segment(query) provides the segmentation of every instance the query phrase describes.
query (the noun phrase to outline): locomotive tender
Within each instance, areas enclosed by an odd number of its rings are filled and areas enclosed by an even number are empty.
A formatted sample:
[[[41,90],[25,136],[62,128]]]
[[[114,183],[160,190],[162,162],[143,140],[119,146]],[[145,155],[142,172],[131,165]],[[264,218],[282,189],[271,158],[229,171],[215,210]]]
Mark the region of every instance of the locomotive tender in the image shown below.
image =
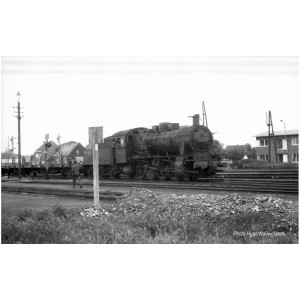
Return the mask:
[[[159,126],[154,126],[150,129],[141,127],[128,130],[120,131],[109,137],[105,138],[103,143],[98,144],[99,173],[100,177],[110,177],[119,178],[122,174],[133,178],[153,180],[157,179],[162,180],[168,180],[187,179],[194,180],[199,177],[211,177],[215,174],[217,167],[217,161],[211,157],[210,152],[213,142],[213,136],[209,129],[205,126],[199,124],[199,114],[193,115],[193,126],[181,126],[177,123],[160,123]],[[84,159],[85,174],[92,174],[92,149],[86,149]]]

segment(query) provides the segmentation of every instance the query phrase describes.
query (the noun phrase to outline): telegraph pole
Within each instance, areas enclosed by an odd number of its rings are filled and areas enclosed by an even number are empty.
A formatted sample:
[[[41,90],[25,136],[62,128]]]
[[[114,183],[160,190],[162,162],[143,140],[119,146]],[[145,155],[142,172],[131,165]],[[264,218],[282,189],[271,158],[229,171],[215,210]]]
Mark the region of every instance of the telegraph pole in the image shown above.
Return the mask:
[[[16,116],[18,120],[18,171],[19,179],[21,179],[21,125],[20,127],[21,118],[20,105],[20,101],[21,95],[19,91],[18,90],[17,96],[16,94],[18,101],[18,106],[12,108],[17,108],[17,116]]]

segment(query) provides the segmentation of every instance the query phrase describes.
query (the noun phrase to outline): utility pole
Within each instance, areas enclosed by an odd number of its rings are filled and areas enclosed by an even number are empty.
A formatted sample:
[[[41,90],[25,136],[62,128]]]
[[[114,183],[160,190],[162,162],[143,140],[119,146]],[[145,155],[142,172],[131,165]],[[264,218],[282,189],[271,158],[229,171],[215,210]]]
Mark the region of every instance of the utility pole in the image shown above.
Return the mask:
[[[18,120],[18,169],[19,179],[21,179],[21,132],[20,121],[21,123],[20,101],[21,95],[19,91],[18,90],[17,96],[16,94],[18,101],[18,106],[12,108],[17,108],[17,116],[16,116]],[[22,113],[24,113],[23,111]]]
[[[286,126],[284,121],[283,120],[279,120],[284,123],[285,139],[287,142],[286,130]]]
[[[271,111],[270,110],[268,114],[267,112],[266,115],[266,125],[268,126],[268,130],[269,146],[269,162],[271,162],[271,137],[272,135],[273,139],[275,154],[276,162],[278,162],[277,151],[275,138],[273,126]],[[267,113],[268,115],[268,117],[267,118]],[[273,130],[272,131],[272,132],[269,131]]]

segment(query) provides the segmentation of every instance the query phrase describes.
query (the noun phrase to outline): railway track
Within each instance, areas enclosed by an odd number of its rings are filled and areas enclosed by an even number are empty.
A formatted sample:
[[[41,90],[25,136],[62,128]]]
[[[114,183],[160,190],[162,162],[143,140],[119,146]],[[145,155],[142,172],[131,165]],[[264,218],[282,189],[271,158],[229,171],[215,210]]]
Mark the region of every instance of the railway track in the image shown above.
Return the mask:
[[[298,180],[299,176],[298,169],[263,169],[259,170],[251,169],[242,169],[238,170],[225,170],[221,172],[218,172],[214,178],[217,179],[223,178],[230,179],[234,178],[235,179],[240,179],[244,178],[251,179],[293,179]]]
[[[217,178],[210,182],[205,181],[199,182],[164,182],[150,181],[102,180],[100,182],[100,186],[107,187],[112,187],[125,188],[136,187],[152,189],[158,189],[162,190],[166,189],[173,190],[193,190],[198,193],[204,190],[221,191],[244,192],[276,193],[285,194],[285,193],[292,194],[298,194],[298,180],[294,179],[278,179],[256,178],[247,179],[245,178]],[[36,185],[37,184],[51,186],[70,185],[70,181],[66,180],[23,180],[22,183],[24,184],[28,183]],[[73,196],[93,197],[92,187],[93,183],[92,181],[84,181],[84,187],[90,187],[90,191],[76,191],[76,195]],[[69,192],[56,192],[61,194],[64,193],[72,195],[75,191],[71,189]],[[2,180],[2,191],[6,188],[4,184],[5,180]]]
[[[264,179],[262,178],[269,179],[294,179],[298,180],[299,176],[298,167],[293,169],[229,169],[219,170],[215,176],[214,176],[213,180],[217,180],[237,178],[242,179],[240,178],[255,179]],[[71,177],[69,176],[63,178],[61,174],[57,173],[58,174],[50,174],[49,177],[51,179],[59,179],[57,180],[66,179],[71,179]],[[121,179],[127,181],[133,182],[139,180],[131,179],[127,176],[122,175]],[[37,174],[36,179],[45,179],[45,174]],[[209,181],[209,178],[199,178],[195,181]],[[104,181],[109,180],[117,180],[115,179],[102,178],[100,179]]]
[[[63,188],[65,189],[54,187],[48,187],[34,186],[30,185],[30,186],[14,184],[13,185],[6,183],[2,184],[1,188],[2,192],[9,192],[27,194],[37,194],[57,196],[77,198],[92,199],[94,198],[93,190],[77,190],[69,189]],[[99,199],[102,201],[107,201],[116,200],[117,196],[123,195],[123,192],[113,192],[99,191]]]

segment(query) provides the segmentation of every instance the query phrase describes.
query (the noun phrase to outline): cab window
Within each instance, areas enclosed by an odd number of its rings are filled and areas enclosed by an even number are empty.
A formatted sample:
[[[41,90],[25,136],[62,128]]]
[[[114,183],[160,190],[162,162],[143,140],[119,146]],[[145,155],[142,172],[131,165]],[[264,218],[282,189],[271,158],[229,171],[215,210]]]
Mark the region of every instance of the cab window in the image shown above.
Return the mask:
[[[122,147],[123,149],[124,145],[124,138],[117,138],[116,144],[117,142],[117,147]]]
[[[120,146],[123,147],[124,147],[124,138],[120,138]]]

